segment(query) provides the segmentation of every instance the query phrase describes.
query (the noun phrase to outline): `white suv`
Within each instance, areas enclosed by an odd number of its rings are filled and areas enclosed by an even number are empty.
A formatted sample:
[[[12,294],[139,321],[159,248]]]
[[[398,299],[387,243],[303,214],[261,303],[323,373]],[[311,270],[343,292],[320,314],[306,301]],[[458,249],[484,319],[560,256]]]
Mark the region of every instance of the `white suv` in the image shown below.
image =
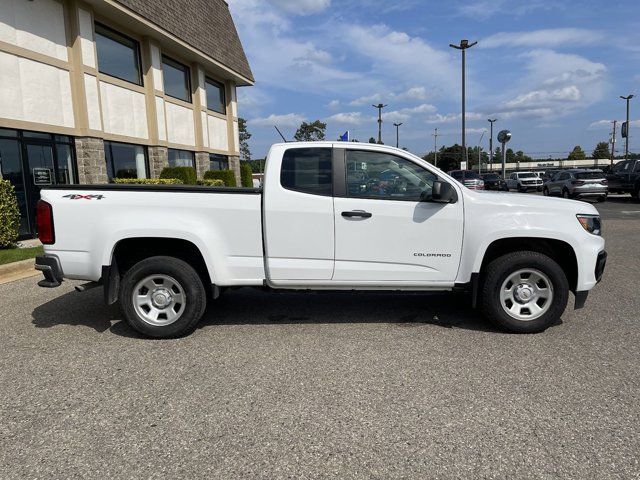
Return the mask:
[[[524,193],[530,190],[542,191],[543,185],[542,179],[534,172],[513,172],[507,181],[508,190],[515,190]]]

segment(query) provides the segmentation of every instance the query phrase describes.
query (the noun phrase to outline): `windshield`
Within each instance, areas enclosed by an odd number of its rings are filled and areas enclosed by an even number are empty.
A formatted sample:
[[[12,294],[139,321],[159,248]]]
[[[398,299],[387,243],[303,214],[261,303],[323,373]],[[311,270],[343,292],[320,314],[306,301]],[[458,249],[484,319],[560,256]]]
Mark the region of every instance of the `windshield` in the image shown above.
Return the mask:
[[[496,180],[500,178],[497,174],[486,174],[482,176],[483,179],[490,180]]]
[[[604,178],[604,176],[602,172],[578,172],[575,174],[575,178],[583,180],[588,179],[600,179]]]
[[[538,176],[533,173],[528,172],[526,173],[522,173],[518,174],[518,177],[521,178],[538,178],[536,177]]]

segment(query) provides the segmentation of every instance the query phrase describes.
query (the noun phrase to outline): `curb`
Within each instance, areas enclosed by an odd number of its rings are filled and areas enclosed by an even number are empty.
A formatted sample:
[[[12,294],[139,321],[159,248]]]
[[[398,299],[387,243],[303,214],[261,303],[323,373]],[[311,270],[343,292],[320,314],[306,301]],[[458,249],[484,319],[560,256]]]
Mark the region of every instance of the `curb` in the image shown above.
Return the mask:
[[[14,281],[38,275],[40,272],[34,269],[34,259],[28,259],[22,261],[14,262],[0,266],[0,285]]]

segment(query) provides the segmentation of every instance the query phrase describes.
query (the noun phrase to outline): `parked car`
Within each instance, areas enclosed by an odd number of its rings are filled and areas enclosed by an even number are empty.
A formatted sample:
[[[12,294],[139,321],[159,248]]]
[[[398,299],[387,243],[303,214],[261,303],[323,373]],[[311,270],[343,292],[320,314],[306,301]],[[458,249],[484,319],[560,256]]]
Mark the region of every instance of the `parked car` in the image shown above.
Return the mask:
[[[608,193],[608,182],[604,174],[601,170],[593,169],[570,169],[558,173],[550,180],[545,183],[543,187],[543,195],[557,195],[566,198],[583,198],[587,197],[596,198],[598,202],[605,201]]]
[[[487,318],[507,330],[518,332],[538,332],[557,322],[567,306],[570,291],[574,292],[576,309],[583,306],[589,291],[600,281],[606,261],[600,218],[594,205],[560,199],[471,191],[421,158],[389,146],[339,142],[280,143],[271,147],[267,158],[263,189],[173,185],[54,185],[43,188],[37,210],[38,232],[45,254],[36,258],[36,268],[44,273],[41,287],[58,287],[64,279],[89,280],[79,291],[101,286],[106,304],[120,303],[124,317],[133,328],[148,336],[166,338],[193,332],[208,304],[211,317],[216,317],[216,299],[224,288],[251,287],[268,290],[318,290],[467,291],[473,305],[479,305]],[[391,170],[395,179],[394,188],[384,187],[380,173]],[[353,170],[369,173],[363,190],[361,178],[351,179],[344,174]],[[51,315],[66,315],[64,309]],[[353,180],[358,188],[348,188]]]
[[[610,173],[606,175],[608,182],[610,193],[630,193],[636,200],[640,199],[640,160],[627,160],[625,161],[620,161],[613,166]]]
[[[449,172],[449,175],[461,183],[466,187],[472,190],[485,190],[485,184],[477,172],[469,170],[455,170]]]
[[[513,172],[507,181],[507,186],[509,190],[516,190],[522,193],[532,190],[542,191],[543,183],[541,178],[533,172]]]
[[[493,190],[504,191],[508,190],[506,183],[500,175],[496,173],[488,173],[480,175],[480,176],[484,182],[484,186],[486,190]]]

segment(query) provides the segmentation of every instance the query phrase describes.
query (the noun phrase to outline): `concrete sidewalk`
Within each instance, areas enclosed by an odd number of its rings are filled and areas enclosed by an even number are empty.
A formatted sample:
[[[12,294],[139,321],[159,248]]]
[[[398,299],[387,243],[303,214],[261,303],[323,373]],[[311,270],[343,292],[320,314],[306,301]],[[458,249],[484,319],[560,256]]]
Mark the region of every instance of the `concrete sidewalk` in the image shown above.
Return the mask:
[[[3,284],[37,275],[40,273],[34,268],[35,259],[32,258],[3,265],[0,265],[0,284]]]

